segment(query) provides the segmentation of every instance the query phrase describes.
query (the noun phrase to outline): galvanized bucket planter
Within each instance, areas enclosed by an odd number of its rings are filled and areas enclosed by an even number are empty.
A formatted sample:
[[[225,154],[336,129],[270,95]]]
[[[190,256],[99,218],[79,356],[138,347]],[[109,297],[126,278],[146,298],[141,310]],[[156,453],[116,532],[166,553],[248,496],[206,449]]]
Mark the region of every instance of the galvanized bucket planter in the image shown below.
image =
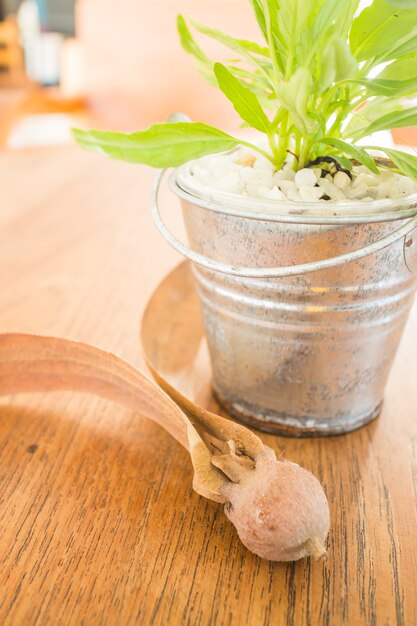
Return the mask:
[[[181,199],[189,246],[179,242],[165,226],[158,209],[158,192],[163,172],[156,179],[152,196],[152,214],[157,227],[169,243],[192,262],[212,361],[215,393],[222,405],[239,420],[269,432],[297,436],[330,435],[350,432],[378,416],[382,406],[384,388],[414,296],[417,284],[417,197],[352,204],[299,203],[251,199],[208,189],[195,182],[186,164],[178,169],[170,179],[171,190]]]

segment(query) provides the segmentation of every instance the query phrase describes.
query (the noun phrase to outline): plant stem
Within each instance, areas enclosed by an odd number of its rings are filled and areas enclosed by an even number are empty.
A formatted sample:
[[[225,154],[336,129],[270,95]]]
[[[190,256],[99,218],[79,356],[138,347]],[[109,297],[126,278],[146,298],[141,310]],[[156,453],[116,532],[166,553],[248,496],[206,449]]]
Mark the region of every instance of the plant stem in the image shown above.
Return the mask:
[[[269,9],[267,0],[263,0],[262,2],[264,10],[267,33],[268,47],[269,47],[275,85],[275,93],[278,94],[278,87],[281,82],[281,75],[276,55],[276,51],[272,27],[271,15]]]
[[[310,155],[312,146],[312,143],[310,139],[306,136],[304,136],[302,140],[302,145],[300,153],[299,161],[298,166],[301,170],[310,159]]]
[[[256,145],[246,141],[239,138],[235,140],[238,141],[239,145],[241,145],[249,148],[257,152],[274,164],[275,163],[274,156],[270,154]]]
[[[268,135],[268,139],[271,150],[273,157],[273,162],[276,162],[279,158],[279,154],[276,142],[276,137],[275,133],[270,134],[272,135]]]
[[[296,132],[295,137],[295,152],[296,158],[294,159],[293,168],[296,171],[298,168],[300,160],[300,153],[302,137],[300,132]]]
[[[280,107],[279,107],[276,114],[273,119],[271,123],[272,128],[275,130],[278,125],[284,118],[287,114],[288,113],[284,108]]]
[[[287,156],[287,153],[289,141],[289,135],[287,130],[288,126],[288,111],[283,118],[280,125],[279,134],[278,149],[274,163],[277,169],[280,169],[283,165]]]

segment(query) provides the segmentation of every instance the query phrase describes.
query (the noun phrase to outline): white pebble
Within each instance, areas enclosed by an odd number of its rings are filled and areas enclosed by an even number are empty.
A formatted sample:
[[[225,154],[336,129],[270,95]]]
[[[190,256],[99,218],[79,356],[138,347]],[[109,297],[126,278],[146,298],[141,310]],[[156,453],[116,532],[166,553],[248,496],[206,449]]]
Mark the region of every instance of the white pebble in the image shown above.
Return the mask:
[[[391,181],[385,181],[387,182],[382,182],[377,188],[377,196],[376,194],[377,199],[385,199],[389,197],[389,195],[391,188]]]
[[[259,189],[259,185],[248,183],[245,188],[247,193],[250,197],[258,197]]]
[[[260,156],[257,156],[256,160],[253,165],[254,170],[267,170],[272,172],[274,168],[273,164],[267,158],[262,156],[263,155],[258,155]]]
[[[295,184],[300,188],[306,186],[314,187],[317,181],[316,175],[314,174],[313,170],[306,168],[296,171],[294,180]]]
[[[250,181],[253,175],[253,171],[252,167],[247,166],[241,167],[239,174],[239,175],[242,181],[245,182]]]
[[[269,199],[280,200],[285,199],[285,196],[279,189],[276,185],[269,191],[268,197]]]
[[[207,184],[211,178],[209,170],[205,168],[204,168],[197,165],[191,170],[193,174],[199,181],[204,183]]]
[[[216,189],[227,192],[232,193],[238,193],[241,191],[241,187],[238,173],[232,172],[224,176],[217,178],[213,181],[213,185]]]
[[[291,181],[286,180],[282,180],[280,181],[279,182],[279,186],[280,190],[284,192],[287,196],[290,191],[294,193],[297,193],[297,187],[295,183]]]
[[[304,188],[306,192],[308,189],[308,193],[312,196],[318,199],[319,199],[324,195],[324,191],[322,187],[320,186],[316,186],[312,187]],[[301,187],[300,190],[301,192]]]
[[[269,195],[271,192],[269,187],[261,185],[259,185],[257,189],[257,196],[264,199],[269,199]]]
[[[377,175],[370,174],[366,175],[366,183],[367,183],[369,187],[376,187],[381,183],[381,179],[380,175]]]
[[[299,192],[299,194],[303,201],[308,202],[318,202],[320,198],[317,194],[312,193],[312,191],[317,189],[319,190],[321,195],[323,195],[323,191],[321,188],[311,187],[300,187]]]
[[[332,182],[327,179],[327,177],[319,180],[318,183],[324,190],[325,194],[326,194],[333,200],[345,200],[346,198],[345,194]]]
[[[349,189],[347,193],[347,197],[353,199],[360,199],[361,197],[366,195],[368,191],[368,187],[365,183],[361,183],[356,185],[352,185]]]
[[[290,190],[287,194],[287,198],[292,201],[301,201],[302,198],[301,197],[298,193]]]
[[[352,185],[353,187],[357,187],[365,185],[366,187],[368,186],[366,182],[366,175],[363,173],[359,173],[354,179]]]
[[[334,184],[340,189],[345,189],[350,186],[351,180],[349,176],[344,172],[340,171],[339,171],[334,175],[333,180]]]
[[[391,188],[390,194],[389,194],[391,198],[395,198],[404,196],[409,195],[415,192],[414,184],[412,180],[403,176],[397,178],[394,182]]]
[[[417,185],[409,178],[391,171],[382,170],[379,175],[375,175],[363,166],[354,166],[352,171],[353,182],[345,172],[339,171],[332,176],[329,172],[321,179],[321,167],[305,168],[295,173],[289,158],[281,170],[275,172],[269,160],[245,148],[230,154],[208,155],[190,163],[190,173],[196,180],[210,188],[247,197],[310,202],[318,202],[325,195],[332,201],[370,202],[375,200],[389,198],[403,198],[417,193]]]
[[[282,180],[290,181],[294,181],[295,176],[295,172],[292,170],[280,170],[276,172],[275,172],[273,176],[273,181],[275,184],[279,184]]]
[[[378,191],[377,187],[371,186],[373,187],[368,187],[367,191],[367,195],[368,197],[372,197],[373,199],[377,199],[378,197]]]

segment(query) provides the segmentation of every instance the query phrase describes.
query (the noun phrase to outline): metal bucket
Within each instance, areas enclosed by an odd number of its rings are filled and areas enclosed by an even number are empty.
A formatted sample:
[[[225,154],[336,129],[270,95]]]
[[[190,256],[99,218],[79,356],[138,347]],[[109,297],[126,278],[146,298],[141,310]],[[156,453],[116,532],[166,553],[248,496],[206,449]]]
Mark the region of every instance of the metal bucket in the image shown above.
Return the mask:
[[[192,261],[213,368],[214,390],[219,402],[239,420],[269,432],[297,436],[330,435],[349,432],[374,419],[380,413],[385,385],[413,299],[417,284],[417,197],[369,202],[331,204],[282,202],[251,199],[211,190],[195,182],[187,165],[178,169],[170,179],[170,187],[181,200],[190,248],[177,240],[165,226],[158,209],[158,191],[163,173],[159,173],[153,189],[152,214],[157,227],[170,244]]]

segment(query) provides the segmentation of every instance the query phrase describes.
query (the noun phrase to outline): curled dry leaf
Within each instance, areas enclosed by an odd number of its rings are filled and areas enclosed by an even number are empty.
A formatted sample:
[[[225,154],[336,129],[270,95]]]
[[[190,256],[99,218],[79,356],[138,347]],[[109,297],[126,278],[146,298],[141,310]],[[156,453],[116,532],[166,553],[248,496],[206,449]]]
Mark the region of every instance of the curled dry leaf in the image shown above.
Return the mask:
[[[63,339],[17,334],[2,334],[0,338],[0,394],[26,392],[67,390],[88,392],[122,404],[145,415],[159,424],[189,450],[195,472],[194,487],[198,493],[210,499],[225,503],[225,513],[236,527],[240,537],[246,546],[261,557],[273,560],[295,560],[311,554],[322,557],[329,526],[329,513],[326,497],[319,482],[307,471],[292,463],[277,461],[273,451],[262,444],[261,440],[244,427],[207,412],[189,417],[158,387],[132,366],[114,355],[89,345]]]
[[[190,421],[174,402],[154,384],[131,365],[113,354],[83,343],[57,338],[18,334],[0,334],[0,394],[39,391],[49,391],[68,390],[91,393],[122,404],[157,422],[185,447],[190,451],[194,468],[198,468],[199,483],[205,497],[224,502],[225,498],[219,494],[219,488],[224,479],[211,465],[205,453],[206,446]]]

